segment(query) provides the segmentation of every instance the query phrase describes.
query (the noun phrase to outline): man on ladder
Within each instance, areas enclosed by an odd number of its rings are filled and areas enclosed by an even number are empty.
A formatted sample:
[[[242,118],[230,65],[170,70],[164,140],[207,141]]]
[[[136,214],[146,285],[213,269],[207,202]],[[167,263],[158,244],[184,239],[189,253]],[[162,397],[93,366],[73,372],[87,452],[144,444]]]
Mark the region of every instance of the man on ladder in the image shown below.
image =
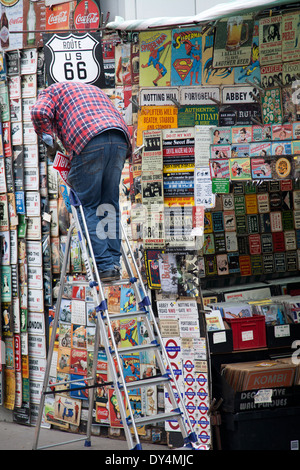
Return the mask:
[[[131,147],[127,127],[119,114],[100,90],[88,85],[62,83],[51,86],[39,95],[37,103],[32,110],[32,119],[37,133],[52,146],[55,132],[67,150],[72,153],[71,168],[68,179],[72,187],[70,191],[70,201],[74,222],[77,229],[90,287],[93,289],[93,295],[97,317],[91,377],[86,379],[89,383],[90,395],[87,427],[86,446],[91,446],[91,427],[93,414],[94,390],[100,386],[97,382],[97,358],[100,337],[105,349],[112,382],[105,385],[113,385],[126,438],[130,449],[141,450],[138,432],[138,426],[176,419],[179,424],[185,446],[194,448],[197,438],[186,409],[170,362],[167,355],[159,329],[127,236],[121,223],[124,246],[121,245],[121,234],[119,234],[119,184],[123,165]],[[153,377],[140,379],[127,383],[123,372],[122,359],[128,352],[128,347],[118,348],[114,336],[113,327],[101,282],[119,279],[120,275],[118,269],[121,253],[125,268],[129,276],[128,281],[132,287],[140,310],[113,313],[113,320],[138,316],[143,322],[149,336],[149,344],[131,344],[129,350],[134,353],[154,349],[159,374]],[[134,415],[129,396],[129,389],[157,384],[166,386],[173,407],[172,411],[138,417]],[[99,231],[95,226],[99,224],[97,209],[99,204],[113,205],[115,218],[116,237],[112,239],[98,238]],[[55,384],[51,384],[49,392],[49,377],[54,348],[55,334],[51,336],[37,423],[34,450],[37,446],[46,394],[56,393]],[[69,229],[61,272],[61,279],[52,331],[57,329],[71,237]],[[93,273],[90,258],[95,269]],[[133,264],[136,274],[131,266],[130,259]]]
[[[120,279],[120,271],[119,194],[119,187],[122,170],[126,159],[131,153],[130,135],[127,126],[121,115],[107,96],[102,90],[94,86],[77,82],[61,82],[53,84],[39,94],[36,102],[31,110],[31,118],[35,131],[49,147],[53,147],[57,135],[66,150],[70,155],[71,167],[68,177],[68,183],[76,193],[82,205],[94,252],[100,279],[104,282]],[[108,231],[103,230],[107,223]]]

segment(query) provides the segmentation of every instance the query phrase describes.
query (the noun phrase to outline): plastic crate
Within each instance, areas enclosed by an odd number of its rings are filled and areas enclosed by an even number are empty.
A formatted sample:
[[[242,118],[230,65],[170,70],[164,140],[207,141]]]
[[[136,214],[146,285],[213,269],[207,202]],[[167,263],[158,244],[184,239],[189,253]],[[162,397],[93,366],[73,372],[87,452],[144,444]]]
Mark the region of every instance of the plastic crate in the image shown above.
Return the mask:
[[[266,336],[265,317],[262,315],[255,315],[251,317],[232,319],[226,319],[230,326],[232,330],[233,342],[233,350],[253,349],[266,347]]]

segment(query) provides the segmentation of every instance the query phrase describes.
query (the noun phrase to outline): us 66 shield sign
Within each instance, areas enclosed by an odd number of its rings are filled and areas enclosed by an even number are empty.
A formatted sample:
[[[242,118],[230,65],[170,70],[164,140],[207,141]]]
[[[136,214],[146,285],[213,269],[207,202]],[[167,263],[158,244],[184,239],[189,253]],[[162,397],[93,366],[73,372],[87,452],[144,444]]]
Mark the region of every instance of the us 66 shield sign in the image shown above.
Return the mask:
[[[103,65],[101,41],[99,33],[70,34],[62,33],[63,34],[44,35],[44,46],[46,70],[48,82],[49,86],[53,83],[65,81],[75,81],[94,85],[100,87],[104,87],[104,72]]]

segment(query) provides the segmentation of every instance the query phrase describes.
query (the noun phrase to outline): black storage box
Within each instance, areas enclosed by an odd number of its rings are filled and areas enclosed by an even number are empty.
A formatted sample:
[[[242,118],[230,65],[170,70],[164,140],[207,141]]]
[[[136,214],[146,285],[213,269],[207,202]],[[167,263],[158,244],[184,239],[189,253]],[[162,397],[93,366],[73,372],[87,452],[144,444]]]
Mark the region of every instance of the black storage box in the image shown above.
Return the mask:
[[[289,335],[280,335],[280,331],[281,325],[275,326],[266,326],[266,330],[267,346],[268,348],[287,347],[291,347],[294,340],[299,340],[300,336],[300,324],[290,323],[292,324],[282,325],[284,331],[288,330]]]
[[[208,334],[209,345],[210,351],[212,354],[233,352],[233,339],[232,330],[229,328],[223,330],[209,331]],[[225,337],[226,341],[218,342],[217,337],[223,334]]]
[[[236,413],[222,413],[221,436],[222,450],[299,450],[300,432],[300,407],[293,407],[289,408],[255,411]]]

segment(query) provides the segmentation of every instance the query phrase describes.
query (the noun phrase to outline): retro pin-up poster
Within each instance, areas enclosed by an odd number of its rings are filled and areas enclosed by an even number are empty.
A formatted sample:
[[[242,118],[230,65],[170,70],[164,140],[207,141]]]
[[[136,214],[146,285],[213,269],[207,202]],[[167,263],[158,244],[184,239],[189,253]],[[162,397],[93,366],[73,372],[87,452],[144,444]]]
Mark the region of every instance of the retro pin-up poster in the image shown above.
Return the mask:
[[[191,28],[189,29],[174,29],[172,37],[171,68],[171,84],[180,86],[187,85],[201,85],[201,62],[202,51],[201,28]]]
[[[140,86],[148,87],[151,86],[170,86],[171,82],[171,48],[172,32],[167,30],[165,31],[142,32],[140,35]]]

